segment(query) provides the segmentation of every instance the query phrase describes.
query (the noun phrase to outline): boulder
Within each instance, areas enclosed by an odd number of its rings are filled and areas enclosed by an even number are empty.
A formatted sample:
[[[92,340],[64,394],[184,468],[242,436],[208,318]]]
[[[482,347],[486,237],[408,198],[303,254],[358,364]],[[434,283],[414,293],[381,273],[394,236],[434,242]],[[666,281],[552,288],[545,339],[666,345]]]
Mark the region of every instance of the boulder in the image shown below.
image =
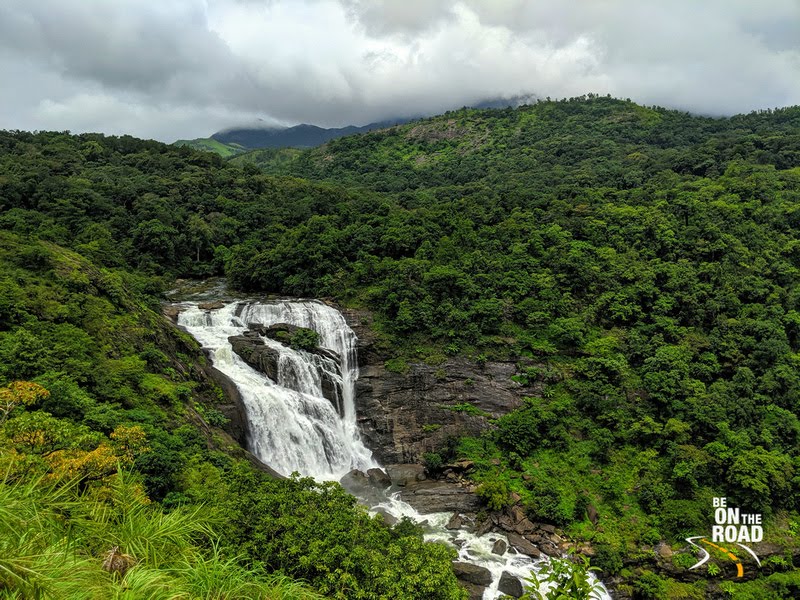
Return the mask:
[[[372,468],[367,470],[367,476],[371,484],[377,487],[386,488],[390,486],[392,482],[388,474],[384,470],[377,468]]]
[[[514,528],[515,532],[521,535],[525,535],[533,533],[536,529],[535,525],[527,518],[523,518],[522,520],[517,523]]]
[[[425,466],[418,464],[392,464],[384,466],[392,484],[402,487],[406,486],[411,483],[416,483],[425,479]]]
[[[398,523],[398,519],[394,516],[389,513],[386,509],[378,507],[374,509],[375,513],[381,516],[385,524],[390,527]]]
[[[553,558],[560,558],[563,553],[561,549],[551,542],[548,542],[540,544],[539,548],[541,552]]]
[[[344,489],[358,498],[362,501],[371,504],[376,504],[385,499],[383,488],[375,486],[368,476],[368,475],[359,470],[355,469],[346,474],[340,479],[340,483]]]
[[[487,518],[482,522],[475,524],[474,531],[475,535],[480,537],[491,531],[494,524],[491,519]]]
[[[474,462],[469,460],[463,460],[459,461],[445,465],[445,468],[457,472],[464,473],[470,471],[474,469]]]
[[[445,526],[446,529],[451,530],[458,530],[463,526],[464,522],[462,518],[458,513],[454,513],[448,522]]]
[[[217,310],[223,308],[225,305],[225,303],[221,301],[212,301],[208,302],[202,302],[198,304],[198,308],[202,310]]]
[[[524,592],[523,586],[520,580],[506,571],[503,571],[498,586],[498,591],[513,598],[520,598]]]
[[[229,337],[228,340],[231,345],[234,352],[238,355],[249,365],[255,369],[263,373],[273,381],[277,381],[278,377],[278,369],[279,351],[275,349],[265,345],[263,341],[259,339],[242,335]]]
[[[362,488],[371,487],[371,485],[368,476],[363,472],[357,469],[354,469],[344,475],[340,480],[340,484],[349,491],[353,488]]]
[[[491,572],[487,569],[470,563],[456,561],[452,563],[453,570],[457,578],[461,581],[466,582],[485,587],[491,584],[492,578]]]
[[[508,545],[506,541],[502,539],[497,539],[492,548],[491,553],[497,555],[502,556],[506,552]]]
[[[513,520],[515,524],[527,518],[524,510],[521,506],[517,505],[512,505],[507,511],[509,515]]]
[[[665,543],[661,542],[656,546],[655,550],[658,555],[659,556],[664,559],[670,559],[674,554],[670,546]]]
[[[467,582],[461,582],[462,587],[465,588],[468,594],[468,600],[483,600],[484,594],[487,588],[486,586],[482,586],[474,584]]]
[[[538,559],[541,555],[541,551],[531,542],[520,535],[513,533],[508,533],[508,543],[519,552]]]
[[[170,305],[162,305],[162,314],[168,319],[174,323],[177,323],[177,318],[184,308],[178,305],[168,304]]]

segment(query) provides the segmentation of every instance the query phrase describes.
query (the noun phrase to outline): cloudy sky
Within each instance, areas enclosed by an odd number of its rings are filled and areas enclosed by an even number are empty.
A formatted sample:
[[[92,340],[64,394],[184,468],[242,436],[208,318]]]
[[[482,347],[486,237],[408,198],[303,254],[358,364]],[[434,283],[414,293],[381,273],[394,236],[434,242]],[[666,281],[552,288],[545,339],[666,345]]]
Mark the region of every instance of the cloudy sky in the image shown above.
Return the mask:
[[[707,114],[721,115],[800,103],[800,0],[261,0],[0,0],[0,129],[47,129],[125,133],[167,141],[204,136],[224,127],[257,122],[288,124],[307,122],[328,126],[365,123],[405,115],[430,114],[492,98],[531,94],[556,98],[594,92]]]

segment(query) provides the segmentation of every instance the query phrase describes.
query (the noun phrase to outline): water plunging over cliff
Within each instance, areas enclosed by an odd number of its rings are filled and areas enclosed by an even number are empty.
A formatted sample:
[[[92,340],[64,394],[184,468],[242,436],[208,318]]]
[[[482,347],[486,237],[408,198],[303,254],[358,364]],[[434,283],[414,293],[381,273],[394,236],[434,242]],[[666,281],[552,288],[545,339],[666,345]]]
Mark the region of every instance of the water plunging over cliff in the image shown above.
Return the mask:
[[[370,451],[361,442],[356,422],[354,395],[354,383],[358,376],[355,335],[338,311],[320,302],[310,301],[281,301],[273,303],[235,302],[216,310],[203,310],[191,304],[179,314],[178,322],[210,352],[214,366],[237,384],[248,417],[250,450],[260,459],[280,473],[288,475],[295,471],[323,480],[337,480],[352,469],[364,470],[377,466]],[[290,348],[263,336],[260,340],[279,354],[277,375],[274,381],[251,367],[232,350],[228,337],[241,335],[253,324],[268,326],[281,323],[312,329],[318,333],[320,346],[335,353],[337,360]],[[334,402],[325,398],[322,388],[323,377],[336,382],[337,397]]]
[[[354,468],[362,471],[379,466],[361,440],[356,421],[354,390],[358,372],[356,349],[357,338],[338,311],[318,301],[277,301],[269,303],[234,302],[214,310],[202,310],[195,304],[184,304],[177,322],[197,339],[210,354],[214,365],[236,384],[247,413],[250,450],[261,460],[280,473],[288,475],[295,471],[323,480],[338,480]],[[378,508],[398,518],[407,516],[418,522],[427,521],[426,539],[452,544],[457,536],[459,560],[481,566],[490,571],[492,580],[484,593],[484,598],[493,599],[500,596],[498,585],[503,572],[524,579],[540,562],[510,549],[501,556],[491,553],[492,543],[506,537],[501,534],[479,536],[466,531],[453,532],[445,529],[450,513],[421,514],[393,494],[372,509]],[[275,359],[272,379],[252,367],[234,351],[229,340],[257,326],[267,326],[286,324],[315,330],[319,336],[319,346],[335,354],[325,356],[293,349],[252,331],[247,335],[258,345],[264,345]],[[334,382],[334,392],[325,397],[324,381]],[[603,600],[610,598],[604,589],[594,597]]]

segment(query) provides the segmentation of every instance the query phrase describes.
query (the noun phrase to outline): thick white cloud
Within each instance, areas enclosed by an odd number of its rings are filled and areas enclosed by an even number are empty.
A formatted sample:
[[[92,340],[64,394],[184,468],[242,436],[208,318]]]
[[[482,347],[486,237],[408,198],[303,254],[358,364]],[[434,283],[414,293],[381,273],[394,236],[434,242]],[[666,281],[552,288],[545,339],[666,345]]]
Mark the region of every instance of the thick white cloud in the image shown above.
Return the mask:
[[[358,124],[398,116],[432,113],[490,98],[523,94],[558,97],[597,92],[709,114],[725,114],[800,103],[800,3],[796,0],[670,0],[459,0],[4,0],[0,5],[0,73],[6,83],[0,90],[0,128],[96,130],[164,139],[204,136],[216,129],[261,118],[284,123],[311,122],[326,125]]]

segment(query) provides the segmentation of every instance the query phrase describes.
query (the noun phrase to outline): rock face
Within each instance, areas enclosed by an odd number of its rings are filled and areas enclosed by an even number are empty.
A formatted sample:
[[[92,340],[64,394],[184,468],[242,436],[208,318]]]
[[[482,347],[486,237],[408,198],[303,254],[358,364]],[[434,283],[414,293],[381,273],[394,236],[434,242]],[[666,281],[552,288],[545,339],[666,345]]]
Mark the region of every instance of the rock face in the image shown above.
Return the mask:
[[[371,316],[369,312],[341,309],[345,318],[358,337],[358,351],[360,375],[356,385],[356,406],[362,438],[382,463],[419,463],[426,452],[435,451],[444,446],[448,438],[479,434],[489,427],[489,421],[522,405],[522,398],[537,393],[537,388],[521,386],[510,378],[519,372],[515,362],[488,362],[481,364],[460,358],[451,358],[436,366],[412,362],[404,372],[386,369],[385,363],[390,357],[381,351],[370,328]]]
[[[224,397],[229,401],[225,404],[217,404],[217,409],[221,411],[228,421],[224,429],[244,448],[249,447],[247,414],[242,402],[239,391],[235,384],[223,373],[208,363],[202,368],[203,372],[223,390]]]

